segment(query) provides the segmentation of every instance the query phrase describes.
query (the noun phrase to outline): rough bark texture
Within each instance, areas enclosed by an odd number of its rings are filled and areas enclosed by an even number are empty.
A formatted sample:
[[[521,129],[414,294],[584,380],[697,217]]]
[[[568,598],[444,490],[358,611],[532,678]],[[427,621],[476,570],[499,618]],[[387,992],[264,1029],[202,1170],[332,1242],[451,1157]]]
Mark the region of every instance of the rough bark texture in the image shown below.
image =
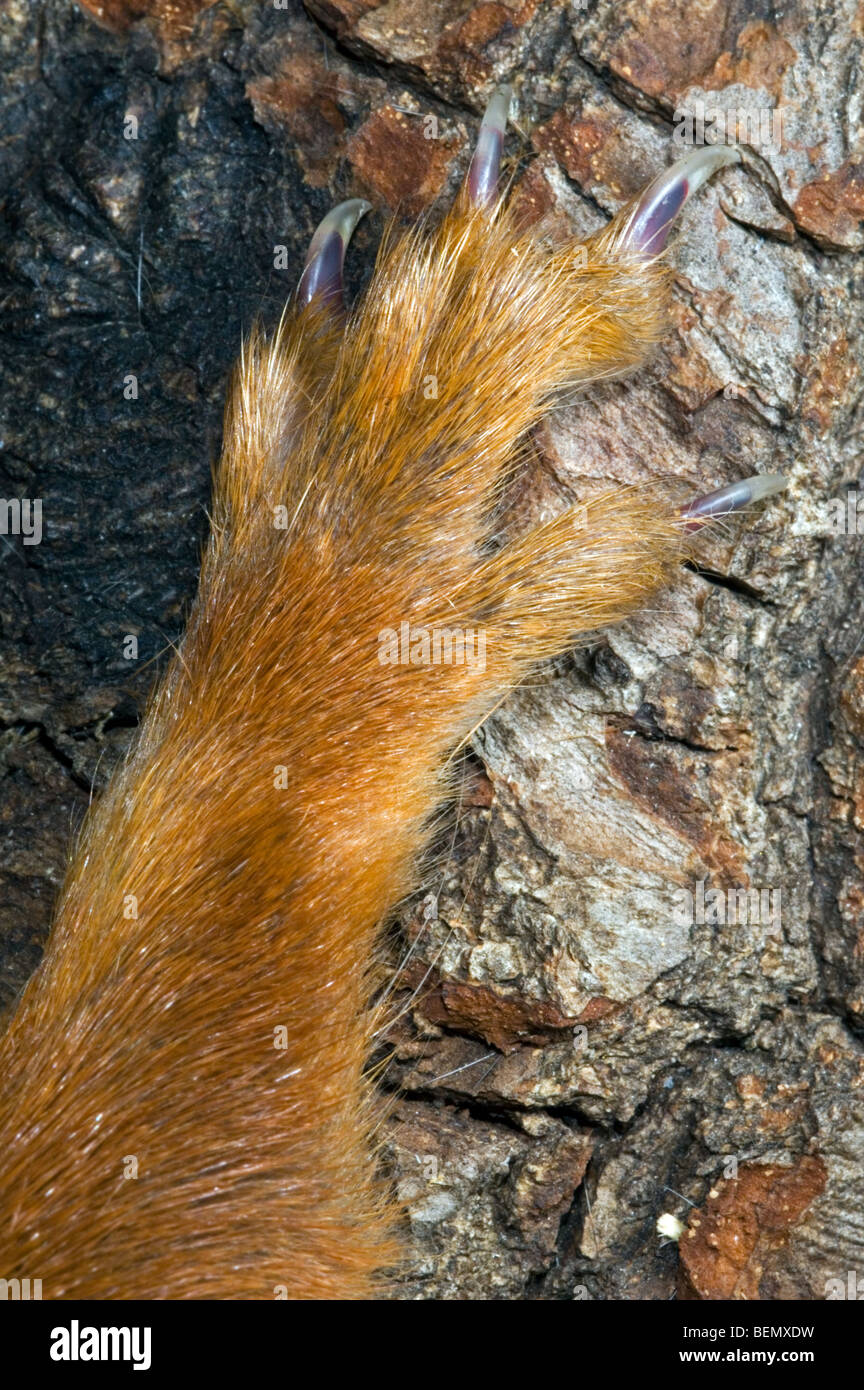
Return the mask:
[[[547,237],[595,228],[676,153],[676,108],[783,113],[780,139],[745,138],[745,167],[725,174],[688,206],[673,253],[677,274],[674,332],[649,372],[566,406],[537,435],[515,504],[527,516],[550,512],[597,481],[673,474],[708,487],[770,466],[790,475],[789,495],[706,545],[704,573],[687,572],[663,606],[537,676],[487,722],[464,761],[463,794],[422,894],[404,909],[391,951],[402,968],[383,1084],[396,1092],[386,1154],[408,1213],[409,1253],[401,1289],[404,1298],[827,1298],[864,1271],[864,697],[862,549],[855,523],[840,530],[828,505],[857,486],[861,422],[864,213],[862,15],[854,0],[773,6],[769,0],[545,0],[323,0],[205,4],[199,0],[8,0],[0,17],[0,424],[0,496],[43,499],[42,544],[0,535],[1,996],[8,1007],[39,957],[73,827],[128,739],[194,587],[227,370],[255,313],[274,321],[293,286],[312,227],[335,200],[364,193],[377,209],[355,234],[348,288],[362,284],[387,215],[436,217],[454,194],[491,84],[514,79],[520,114],[507,143],[508,169],[525,218]],[[678,1248],[654,1232],[663,1211],[690,1222]],[[727,895],[741,888],[766,890],[759,910]]]

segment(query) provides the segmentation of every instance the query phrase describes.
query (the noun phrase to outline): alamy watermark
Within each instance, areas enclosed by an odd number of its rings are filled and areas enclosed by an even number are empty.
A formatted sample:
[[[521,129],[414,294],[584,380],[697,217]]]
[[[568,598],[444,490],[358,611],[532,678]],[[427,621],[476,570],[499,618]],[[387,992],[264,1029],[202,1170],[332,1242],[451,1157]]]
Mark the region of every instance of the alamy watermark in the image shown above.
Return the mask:
[[[771,924],[779,926],[781,922],[781,888],[755,888],[732,887],[728,889],[705,889],[704,881],[697,884],[694,892],[681,887],[674,890],[675,905],[673,909],[677,926],[690,926],[694,924],[725,925]]]
[[[397,628],[384,628],[378,634],[378,661],[380,665],[425,666],[450,665],[471,667],[482,672],[486,670],[486,634],[485,629],[441,626],[414,626],[403,620]]]
[[[35,1279],[14,1277],[10,1279],[0,1278],[0,1301],[25,1301],[42,1299],[42,1278]]]
[[[673,142],[680,146],[697,146],[722,144],[733,145],[745,143],[755,148],[780,149],[782,141],[784,112],[781,107],[725,108],[706,104],[697,98],[689,106],[676,108],[673,114]]]
[[[864,1278],[859,1277],[856,1270],[849,1270],[845,1279],[839,1278],[830,1278],[825,1281],[825,1298],[829,1301],[864,1301]]]
[[[0,535],[20,535],[24,545],[38,545],[42,538],[42,499],[13,498],[0,500]]]
[[[101,1326],[81,1325],[78,1319],[72,1319],[69,1326],[59,1325],[52,1329],[49,1354],[52,1361],[130,1362],[134,1371],[150,1369],[151,1364],[151,1345],[152,1331],[151,1327],[127,1326]]]
[[[864,494],[850,488],[845,497],[831,498],[818,503],[814,514],[808,518],[806,526],[807,533],[829,537],[845,535],[864,535]]]

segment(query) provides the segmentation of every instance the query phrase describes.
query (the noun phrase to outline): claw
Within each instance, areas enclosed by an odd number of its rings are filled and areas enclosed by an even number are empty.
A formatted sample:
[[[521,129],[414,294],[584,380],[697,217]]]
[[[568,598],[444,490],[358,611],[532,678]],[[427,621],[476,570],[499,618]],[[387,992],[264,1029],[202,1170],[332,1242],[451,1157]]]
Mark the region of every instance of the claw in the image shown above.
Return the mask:
[[[494,201],[497,190],[504,136],[511,100],[512,90],[509,85],[501,85],[495,89],[488,103],[482,120],[476,148],[466,177],[466,188],[470,200],[474,205],[485,206]]]
[[[772,496],[786,488],[788,482],[783,475],[765,474],[750,477],[694,499],[681,510],[688,530],[696,530],[711,519],[725,515]]]
[[[670,226],[688,198],[720,167],[740,162],[740,156],[736,148],[719,146],[707,146],[693,151],[679,160],[655,178],[640,197],[623,234],[622,245],[644,256],[655,256],[664,249]]]
[[[343,293],[342,276],[345,252],[351,236],[359,220],[372,206],[366,200],[355,198],[343,202],[332,209],[322,220],[312,237],[297,291],[297,300],[300,307],[307,307],[316,296],[325,308],[338,315],[343,310]]]

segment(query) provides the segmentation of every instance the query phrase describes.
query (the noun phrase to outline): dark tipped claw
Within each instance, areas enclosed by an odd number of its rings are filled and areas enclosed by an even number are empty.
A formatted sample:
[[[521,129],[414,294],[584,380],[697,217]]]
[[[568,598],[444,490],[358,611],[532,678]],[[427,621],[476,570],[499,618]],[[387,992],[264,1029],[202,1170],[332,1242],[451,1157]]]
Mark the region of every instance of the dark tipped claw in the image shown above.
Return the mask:
[[[502,85],[495,89],[490,99],[482,120],[476,148],[467,174],[466,187],[470,201],[477,206],[486,206],[493,202],[496,196],[504,138],[512,94],[510,86]]]
[[[738,152],[734,147],[706,146],[693,151],[678,161],[652,181],[640,198],[624,231],[622,245],[644,256],[656,256],[664,249],[671,225],[689,197],[721,167],[741,161]]]
[[[371,208],[371,204],[356,197],[339,204],[326,215],[317,228],[310,243],[303,272],[298,285],[297,300],[300,307],[306,307],[316,298],[323,307],[338,315],[343,309],[343,285],[342,281],[345,252],[351,236],[359,220]]]
[[[710,520],[728,514],[765,499],[785,489],[787,481],[783,475],[765,474],[750,477],[694,499],[682,509],[682,515],[689,530],[696,530]]]

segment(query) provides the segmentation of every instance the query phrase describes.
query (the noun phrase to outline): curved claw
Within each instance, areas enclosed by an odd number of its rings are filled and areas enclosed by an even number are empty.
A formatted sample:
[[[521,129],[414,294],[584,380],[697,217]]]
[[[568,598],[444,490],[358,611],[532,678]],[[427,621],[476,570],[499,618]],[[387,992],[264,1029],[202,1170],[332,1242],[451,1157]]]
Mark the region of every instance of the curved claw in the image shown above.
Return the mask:
[[[497,191],[504,137],[510,107],[512,88],[505,84],[496,88],[487,105],[481,124],[476,147],[466,178],[466,187],[469,199],[474,205],[485,206],[494,201]]]
[[[324,307],[337,314],[343,310],[343,294],[342,275],[346,248],[358,221],[372,206],[364,199],[354,198],[341,203],[328,212],[316,229],[311,240],[297,291],[297,300],[300,307],[307,307],[317,296]]]
[[[681,510],[688,530],[696,530],[710,520],[725,515],[772,496],[786,488],[788,482],[783,475],[765,474],[750,477],[696,498]]]
[[[623,233],[622,245],[644,256],[655,256],[664,249],[670,226],[689,197],[721,167],[740,162],[740,155],[735,147],[707,146],[692,151],[660,174],[647,188],[639,199]]]

